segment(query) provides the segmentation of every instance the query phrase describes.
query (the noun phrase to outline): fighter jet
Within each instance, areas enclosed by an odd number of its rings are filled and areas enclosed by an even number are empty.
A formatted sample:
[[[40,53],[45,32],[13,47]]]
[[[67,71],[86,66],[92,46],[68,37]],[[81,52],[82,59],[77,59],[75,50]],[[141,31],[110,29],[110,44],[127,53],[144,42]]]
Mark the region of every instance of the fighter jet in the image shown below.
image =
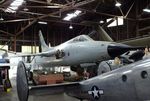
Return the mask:
[[[28,99],[28,95],[41,94],[56,94],[60,91],[63,91],[70,96],[74,97],[78,99],[82,100],[86,99],[92,101],[149,101],[150,99],[150,85],[149,87],[150,81],[150,58],[148,59],[142,60],[123,67],[112,71],[89,79],[84,81],[78,82],[59,84],[50,85],[42,86],[28,86],[26,70],[25,66],[23,62],[19,62],[17,74],[17,86],[18,96],[20,101],[27,101]]]
[[[98,63],[104,60],[107,60],[113,58],[122,54],[130,50],[135,50],[142,47],[131,47],[131,46],[119,43],[103,41],[95,41],[88,36],[86,35],[81,35],[74,38],[57,46],[53,47],[48,47],[45,42],[42,34],[40,30],[39,33],[39,34],[42,52],[40,53],[33,54],[19,55],[22,56],[35,56],[35,57],[31,63],[34,64],[39,65],[43,67],[63,66],[74,66],[81,65],[85,63]]]

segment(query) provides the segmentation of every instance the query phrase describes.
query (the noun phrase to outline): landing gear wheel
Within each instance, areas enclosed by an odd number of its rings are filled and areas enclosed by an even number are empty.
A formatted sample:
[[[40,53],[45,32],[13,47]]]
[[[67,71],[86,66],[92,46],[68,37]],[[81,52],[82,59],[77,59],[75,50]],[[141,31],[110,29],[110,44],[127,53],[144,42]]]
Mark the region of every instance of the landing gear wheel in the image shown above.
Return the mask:
[[[28,85],[27,76],[25,64],[21,61],[20,61],[18,65],[17,72],[17,87],[18,97],[20,101],[27,101],[29,92]]]

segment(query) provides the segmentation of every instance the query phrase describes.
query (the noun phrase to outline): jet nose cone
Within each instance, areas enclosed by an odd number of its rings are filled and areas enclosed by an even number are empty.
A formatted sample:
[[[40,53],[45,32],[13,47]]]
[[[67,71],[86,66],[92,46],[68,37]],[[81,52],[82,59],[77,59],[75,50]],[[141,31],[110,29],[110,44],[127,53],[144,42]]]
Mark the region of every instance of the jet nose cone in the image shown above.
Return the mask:
[[[114,44],[108,45],[108,54],[113,58],[119,56],[128,51],[133,50],[141,49],[143,47],[133,47],[128,45],[122,44],[118,43],[120,44],[116,43],[118,44]]]

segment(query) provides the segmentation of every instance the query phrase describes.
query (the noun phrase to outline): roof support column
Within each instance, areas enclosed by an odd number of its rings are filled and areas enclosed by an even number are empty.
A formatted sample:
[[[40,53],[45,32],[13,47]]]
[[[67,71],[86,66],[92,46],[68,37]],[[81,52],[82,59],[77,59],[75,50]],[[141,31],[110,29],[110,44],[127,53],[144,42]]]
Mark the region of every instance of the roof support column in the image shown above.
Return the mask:
[[[139,7],[138,9],[139,4],[139,0],[136,0],[135,3],[136,3],[135,7],[136,19],[136,25],[135,23],[136,29],[136,36],[139,36],[139,22],[138,17],[139,13],[138,15],[139,11]]]

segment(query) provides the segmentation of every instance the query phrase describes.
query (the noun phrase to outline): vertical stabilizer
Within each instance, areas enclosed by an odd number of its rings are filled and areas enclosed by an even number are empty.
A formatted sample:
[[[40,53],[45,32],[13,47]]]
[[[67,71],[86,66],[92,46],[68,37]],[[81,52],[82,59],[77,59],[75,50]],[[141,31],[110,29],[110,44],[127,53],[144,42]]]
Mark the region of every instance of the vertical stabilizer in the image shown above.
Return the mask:
[[[113,42],[113,40],[106,32],[101,26],[96,26],[96,28],[95,26],[96,30],[99,34],[102,39],[102,40],[107,41]]]
[[[40,29],[39,34],[40,41],[42,52],[44,51],[48,51],[49,49],[49,48],[46,44],[43,37],[41,30]]]

